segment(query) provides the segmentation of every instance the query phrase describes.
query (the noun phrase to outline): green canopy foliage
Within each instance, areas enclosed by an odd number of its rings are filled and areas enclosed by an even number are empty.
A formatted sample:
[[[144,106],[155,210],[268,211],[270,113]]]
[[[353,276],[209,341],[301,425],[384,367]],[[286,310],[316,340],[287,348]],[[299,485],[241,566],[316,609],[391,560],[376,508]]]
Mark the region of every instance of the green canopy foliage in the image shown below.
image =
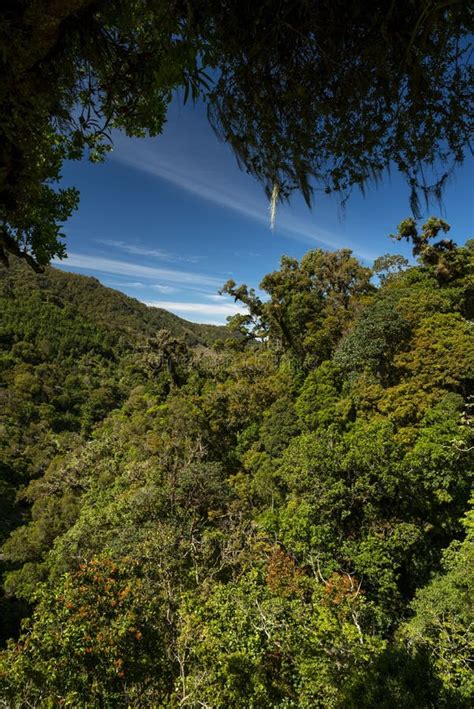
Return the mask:
[[[474,576],[473,513],[470,509],[463,521],[466,528],[466,537],[462,542],[456,541],[452,542],[443,555],[442,570],[428,585],[418,591],[412,605],[414,616],[401,630],[401,635],[411,650],[422,648],[428,649],[433,658],[434,665],[443,685],[447,691],[459,696],[461,701],[467,704],[472,698],[474,691],[474,682],[472,670],[472,649],[474,642],[472,626],[474,590]]]
[[[472,299],[472,245],[448,249],[456,267],[448,275],[420,247],[416,266],[388,257],[375,268],[391,268],[374,286],[371,272],[348,252],[311,251],[300,261],[283,257],[280,269],[264,277],[265,301],[245,286],[228,283],[224,288],[249,306],[249,314],[229,328],[212,332],[149,309],[89,279],[48,269],[43,277],[16,265],[2,273],[1,383],[3,405],[0,418],[3,594],[1,604],[0,700],[7,706],[142,707],[366,708],[469,707],[472,691],[470,660],[472,613],[472,527],[469,509],[473,467],[472,392],[474,355],[472,325],[467,317]],[[89,306],[100,288],[101,305],[95,313]]]

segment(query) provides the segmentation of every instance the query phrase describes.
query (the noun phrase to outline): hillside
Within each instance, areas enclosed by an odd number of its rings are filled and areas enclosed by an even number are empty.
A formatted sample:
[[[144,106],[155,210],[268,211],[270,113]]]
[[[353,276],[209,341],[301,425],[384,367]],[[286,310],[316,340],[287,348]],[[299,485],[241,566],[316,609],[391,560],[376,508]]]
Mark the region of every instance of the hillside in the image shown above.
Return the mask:
[[[123,338],[135,341],[141,337],[152,336],[160,329],[165,329],[177,336],[183,337],[190,345],[206,344],[226,336],[224,327],[198,324],[187,321],[163,309],[148,307],[139,301],[113,289],[105,287],[96,278],[62,271],[50,266],[46,267],[44,274],[37,274],[23,262],[13,258],[9,269],[2,267],[0,271],[0,297],[13,298],[16,302],[15,309],[34,295],[44,301],[60,308],[72,306],[77,315],[93,325]]]
[[[29,506],[23,498],[16,499],[16,491],[44,471],[57,453],[69,450],[88,438],[96,425],[112,410],[123,402],[132,386],[148,376],[151,366],[156,374],[168,362],[150,362],[159,357],[160,347],[177,348],[181,346],[174,338],[182,340],[184,346],[205,351],[213,341],[226,336],[226,328],[192,323],[161,309],[151,308],[117,291],[105,287],[96,279],[47,267],[44,274],[37,274],[22,261],[11,259],[10,268],[0,267],[0,494],[0,543],[28,512]],[[15,622],[15,613],[11,610],[0,615],[0,636]]]
[[[226,290],[248,306],[248,314],[234,317],[232,336],[214,349],[188,346],[184,338],[204,338],[203,332],[100,286],[97,281],[50,270],[41,278],[18,271],[3,276],[0,433],[3,596],[1,603],[0,701],[9,707],[139,707],[237,709],[395,709],[470,708],[473,690],[470,654],[472,644],[473,548],[471,491],[473,467],[472,397],[474,386],[473,292],[474,242],[461,247],[446,239],[434,241],[445,223],[430,218],[419,235],[415,223],[409,224],[416,266],[397,256],[383,256],[369,270],[346,249],[334,252],[310,251],[300,261],[284,256],[279,269],[263,278],[264,302],[248,286],[228,282]],[[155,333],[155,323],[166,321],[183,330]]]

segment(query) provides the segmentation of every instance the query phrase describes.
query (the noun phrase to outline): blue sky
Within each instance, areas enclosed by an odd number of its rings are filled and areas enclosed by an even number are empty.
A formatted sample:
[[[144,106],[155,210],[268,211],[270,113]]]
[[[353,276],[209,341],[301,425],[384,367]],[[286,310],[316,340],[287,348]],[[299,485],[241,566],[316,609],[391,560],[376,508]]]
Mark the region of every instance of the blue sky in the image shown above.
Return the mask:
[[[365,263],[369,264],[378,256],[389,252],[410,255],[408,245],[391,242],[387,235],[409,214],[408,189],[400,175],[386,176],[381,186],[369,188],[365,198],[359,192],[352,195],[342,216],[337,198],[317,194],[313,210],[309,211],[299,195],[294,197],[290,205],[278,207],[275,231],[270,230],[268,203],[261,187],[254,179],[240,171],[229,148],[218,140],[209,126],[202,106],[172,104],[163,134],[153,139],[129,139],[121,135],[114,136],[114,149],[103,164],[92,164],[86,161],[67,164],[63,171],[63,184],[77,186],[81,194],[80,208],[65,226],[68,259],[54,264],[63,269],[95,276],[103,283],[151,305],[165,308],[188,320],[221,324],[238,309],[230,298],[217,295],[218,290],[229,277],[257,288],[263,276],[278,267],[279,257],[284,254],[299,258],[310,248],[334,249],[348,247]],[[444,197],[444,216],[452,226],[451,235],[459,244],[474,236],[474,160],[470,159],[447,187]],[[428,213],[439,215],[439,209],[433,207]]]

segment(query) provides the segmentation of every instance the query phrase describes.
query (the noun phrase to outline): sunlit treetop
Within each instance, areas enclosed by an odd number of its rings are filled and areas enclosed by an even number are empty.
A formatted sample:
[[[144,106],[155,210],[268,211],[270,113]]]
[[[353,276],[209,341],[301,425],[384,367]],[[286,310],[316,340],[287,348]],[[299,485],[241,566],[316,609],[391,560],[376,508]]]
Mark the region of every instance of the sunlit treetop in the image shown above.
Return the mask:
[[[92,161],[103,159],[110,146],[112,128],[134,136],[159,134],[164,126],[168,106],[176,90],[181,98],[205,101],[211,123],[220,137],[231,146],[241,166],[262,183],[269,197],[279,201],[299,190],[310,205],[315,190],[338,192],[344,200],[355,185],[363,188],[392,165],[404,174],[411,188],[411,207],[417,215],[420,196],[439,198],[449,174],[464,158],[471,129],[472,69],[469,64],[474,13],[464,1],[405,0],[385,4],[372,0],[320,0],[240,2],[149,0],[5,0],[0,10],[0,225],[0,258],[6,263],[8,253],[22,254],[34,265],[65,254],[60,227],[77,205],[78,195],[74,189],[54,190],[64,159],[80,159],[86,153]]]

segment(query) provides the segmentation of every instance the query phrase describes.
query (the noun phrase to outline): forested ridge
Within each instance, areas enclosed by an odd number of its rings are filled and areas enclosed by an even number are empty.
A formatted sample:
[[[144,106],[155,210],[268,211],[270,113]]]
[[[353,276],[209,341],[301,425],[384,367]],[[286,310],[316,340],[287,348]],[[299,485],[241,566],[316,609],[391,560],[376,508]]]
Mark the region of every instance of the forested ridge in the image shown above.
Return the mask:
[[[473,524],[470,490],[474,446],[471,426],[474,371],[474,241],[460,247],[443,235],[450,227],[432,217],[420,229],[411,218],[401,223],[396,238],[411,241],[416,264],[385,254],[368,269],[349,251],[310,251],[300,260],[283,256],[279,269],[262,279],[263,300],[249,287],[229,281],[222,289],[248,308],[224,329],[194,325],[105,288],[96,280],[49,269],[41,276],[15,261],[0,272],[1,492],[3,594],[1,605],[0,701],[4,707],[337,707],[469,707],[474,687],[472,671]]]
[[[38,275],[19,260],[13,260],[9,268],[0,270],[1,423],[0,433],[1,457],[1,510],[0,533],[2,542],[29,510],[28,500],[21,493],[15,504],[16,493],[32,479],[38,478],[57,454],[72,450],[89,438],[94,428],[111,411],[125,402],[134,386],[165,367],[168,378],[177,377],[173,360],[187,356],[187,346],[199,352],[225,333],[225,328],[188,322],[162,309],[150,308],[118,291],[106,288],[94,278],[63,272],[48,266],[44,274]],[[8,636],[17,619],[10,601],[0,617],[1,637]]]

